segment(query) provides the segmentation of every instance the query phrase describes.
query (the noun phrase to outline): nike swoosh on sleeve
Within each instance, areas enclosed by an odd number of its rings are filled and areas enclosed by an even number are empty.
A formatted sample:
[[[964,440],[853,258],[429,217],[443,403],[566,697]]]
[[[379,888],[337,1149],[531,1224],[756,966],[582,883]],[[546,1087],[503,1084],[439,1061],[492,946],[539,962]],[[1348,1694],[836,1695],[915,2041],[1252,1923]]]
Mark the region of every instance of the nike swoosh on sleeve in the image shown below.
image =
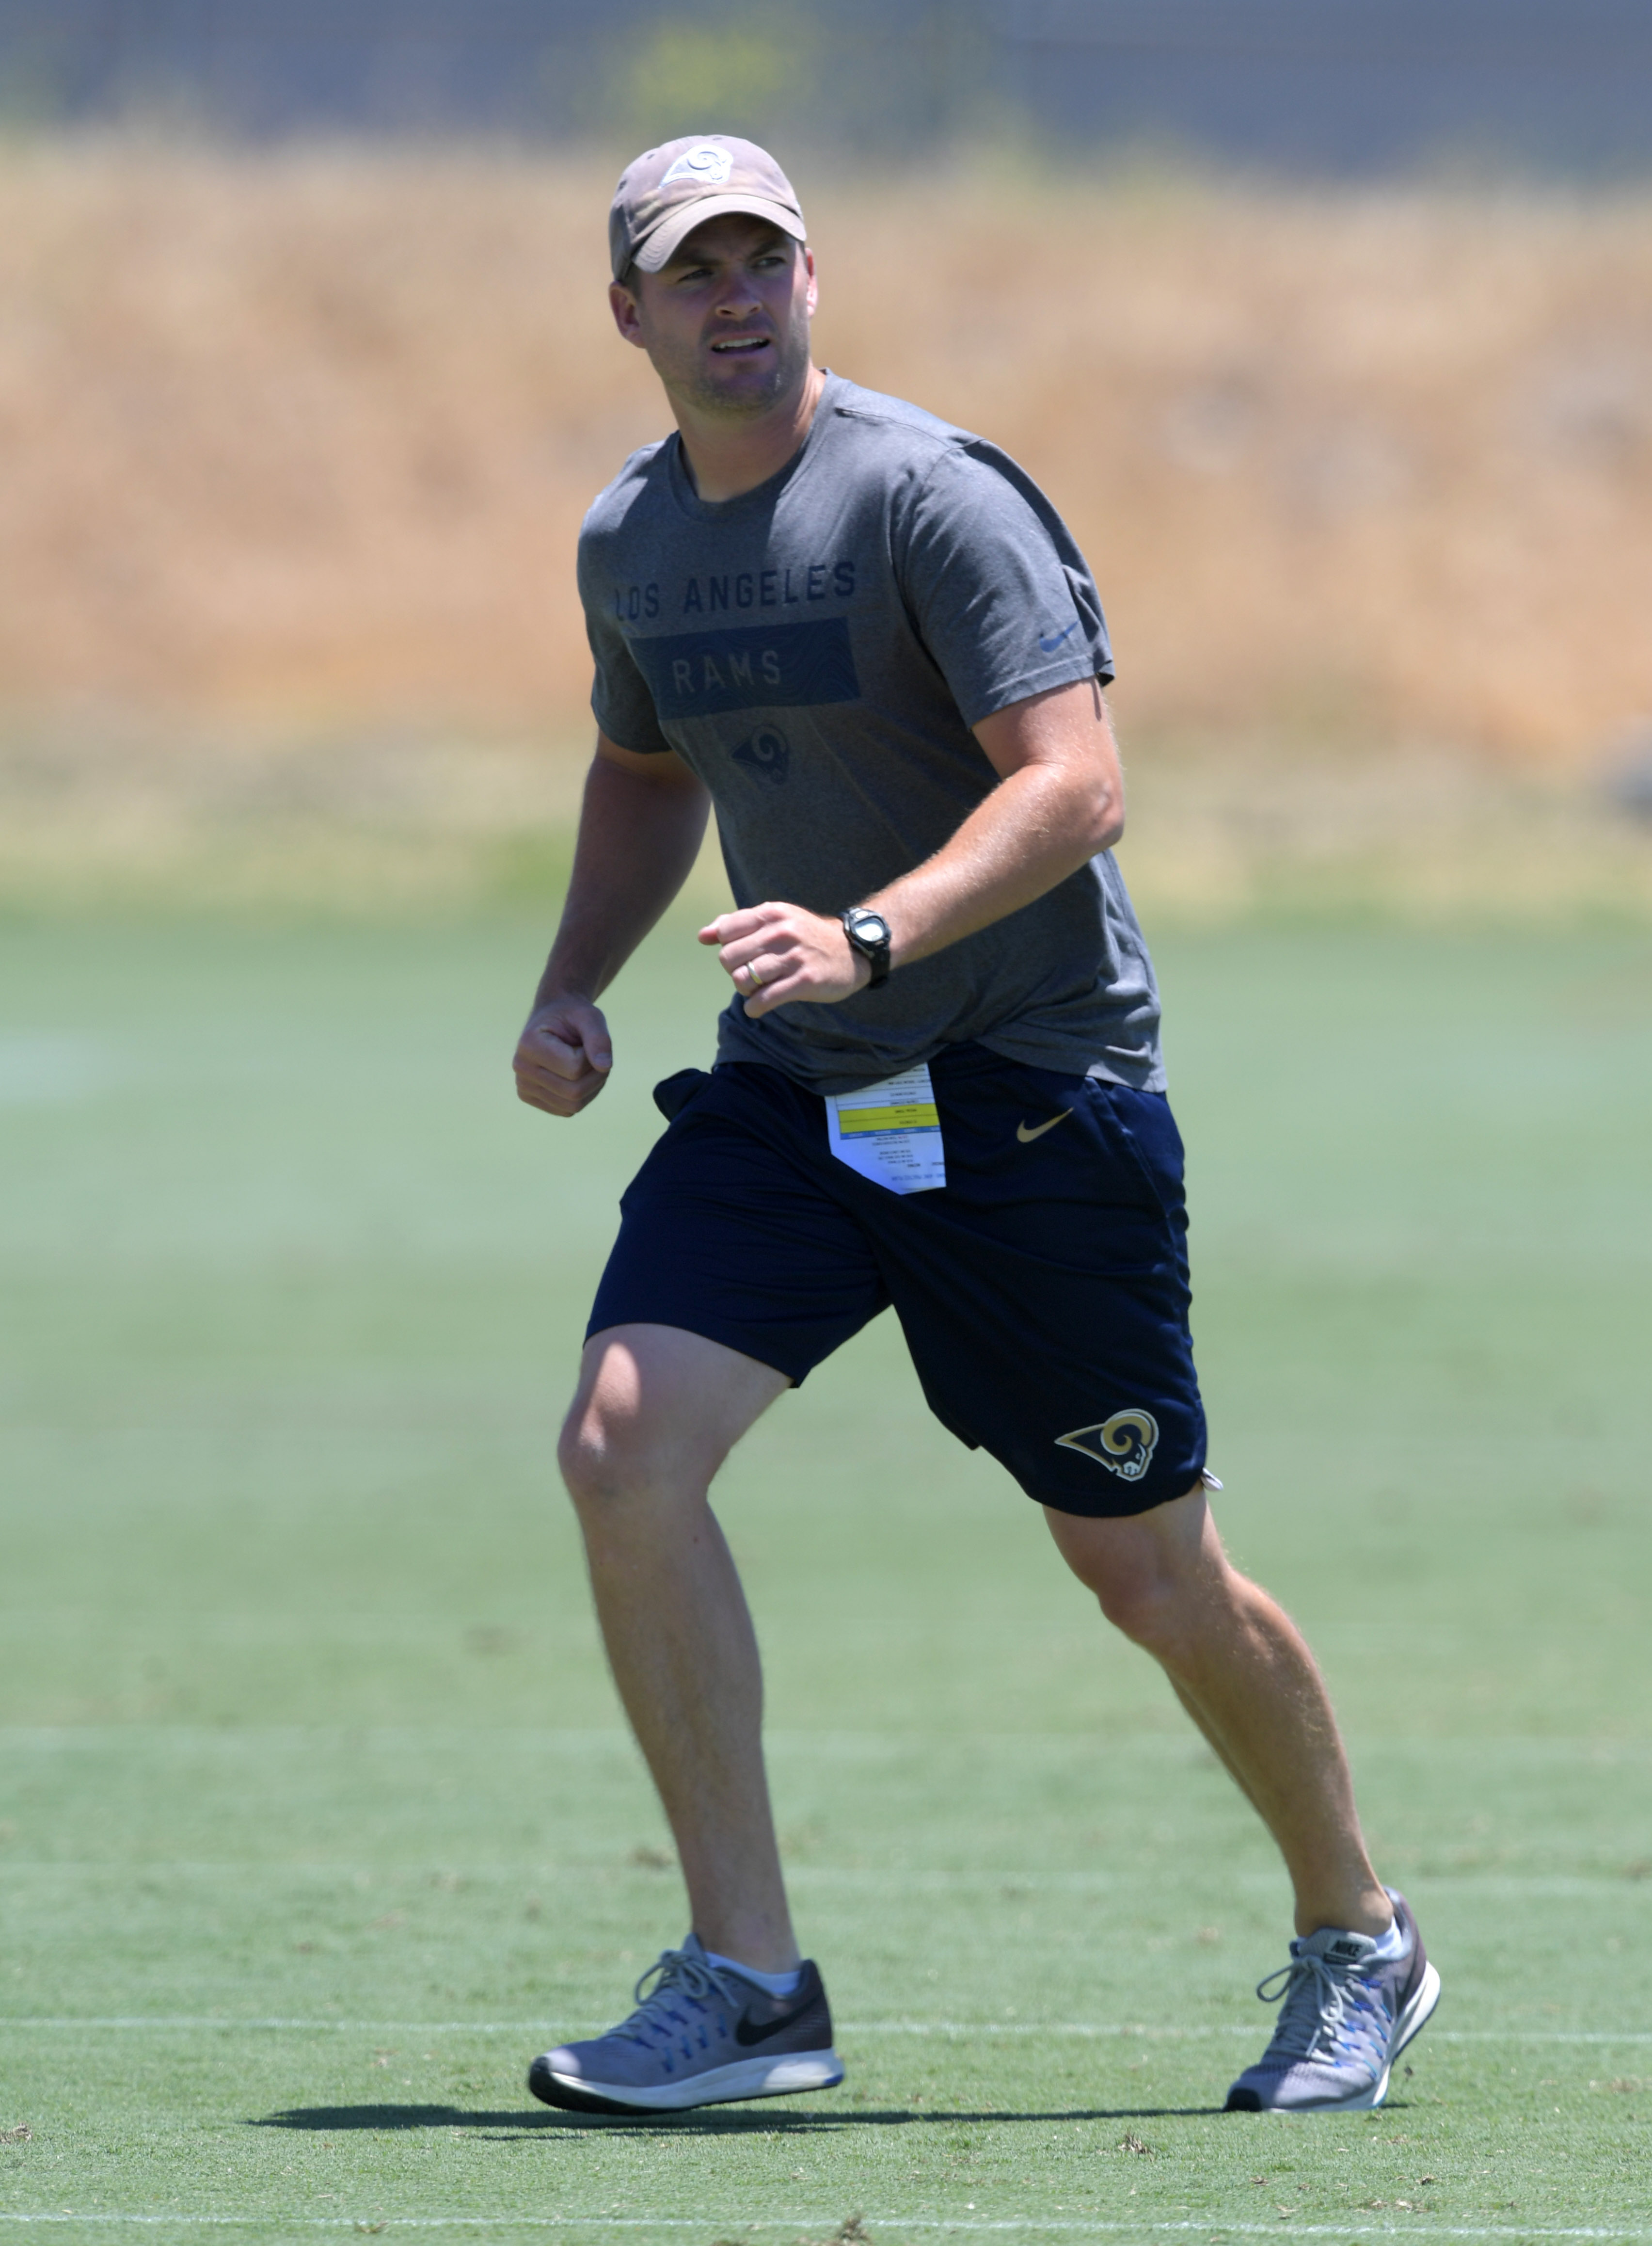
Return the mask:
[[[1055,652],[1079,626],[1076,620],[1063,631],[1052,636],[1041,636],[1038,644],[1044,652]]]

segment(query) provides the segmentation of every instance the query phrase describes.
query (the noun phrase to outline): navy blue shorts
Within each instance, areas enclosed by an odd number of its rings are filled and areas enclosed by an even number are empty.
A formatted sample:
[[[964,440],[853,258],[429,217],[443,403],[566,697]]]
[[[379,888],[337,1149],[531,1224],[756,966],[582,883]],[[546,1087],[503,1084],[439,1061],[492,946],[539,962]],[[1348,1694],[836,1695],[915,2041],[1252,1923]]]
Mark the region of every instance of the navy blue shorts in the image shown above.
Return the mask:
[[[600,1285],[588,1333],[640,1322],[687,1329],[773,1367],[796,1383],[888,1305],[895,1307],[929,1408],[967,1446],[986,1448],[1038,1502],[1086,1517],[1135,1514],[1188,1491],[1204,1468],[1206,1431],[1192,1357],[1181,1142],[1166,1097],[1010,1062],[974,1044],[949,1047],[930,1063],[945,1154],[946,1187],[902,1196],[857,1174],[830,1154],[824,1100],[767,1065],[734,1063],[670,1079],[656,1095],[672,1120],[622,1200],[622,1227]]]

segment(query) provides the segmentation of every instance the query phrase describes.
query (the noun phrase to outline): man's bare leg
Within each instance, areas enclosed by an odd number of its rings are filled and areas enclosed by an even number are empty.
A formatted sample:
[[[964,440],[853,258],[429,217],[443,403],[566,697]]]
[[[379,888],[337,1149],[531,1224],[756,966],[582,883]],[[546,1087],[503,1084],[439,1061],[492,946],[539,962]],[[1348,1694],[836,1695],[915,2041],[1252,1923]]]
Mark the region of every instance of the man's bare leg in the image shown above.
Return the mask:
[[[1131,1518],[1089,1520],[1045,1508],[1051,1532],[1070,1568],[1097,1596],[1106,1617],[1159,1660],[1180,1700],[1265,1822],[1282,1853],[1295,1889],[1296,1931],[1305,1936],[1325,1925],[1380,1936],[1391,1923],[1392,1909],[1364,1850],[1347,1761],[1325,1687],[1307,1645],[1282,1610],[1262,1590],[1230,1567],[1200,1487],[1180,1498]]]
[[[762,1678],[755,1633],[731,1554],[708,1501],[709,1485],[732,1446],[790,1383],[784,1375],[738,1352],[678,1328],[637,1324],[610,1329],[589,1340],[559,1452],[562,1471],[581,1521],[600,1626],[615,1679],[673,1830],[687,1887],[693,1929],[708,1949],[763,1971],[784,1972],[799,1962],[779,1864],[761,1746]]]

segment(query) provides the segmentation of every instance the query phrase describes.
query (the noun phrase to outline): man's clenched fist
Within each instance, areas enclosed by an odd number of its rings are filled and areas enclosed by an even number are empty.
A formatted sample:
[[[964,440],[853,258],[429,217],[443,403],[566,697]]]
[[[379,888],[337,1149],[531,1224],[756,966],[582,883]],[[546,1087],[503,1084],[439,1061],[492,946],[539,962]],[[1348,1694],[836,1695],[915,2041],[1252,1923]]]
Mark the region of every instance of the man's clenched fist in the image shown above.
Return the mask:
[[[585,999],[562,997],[537,1005],[520,1036],[513,1063],[519,1099],[550,1114],[567,1118],[578,1113],[600,1093],[612,1066],[612,1048],[604,1018],[600,1010]]]

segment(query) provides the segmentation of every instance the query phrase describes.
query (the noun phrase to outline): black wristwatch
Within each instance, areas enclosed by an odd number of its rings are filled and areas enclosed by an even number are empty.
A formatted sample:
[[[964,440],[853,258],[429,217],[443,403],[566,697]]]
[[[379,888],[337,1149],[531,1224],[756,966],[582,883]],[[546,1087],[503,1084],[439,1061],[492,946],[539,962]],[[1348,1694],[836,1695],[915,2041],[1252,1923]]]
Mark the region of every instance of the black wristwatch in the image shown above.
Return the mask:
[[[880,914],[867,908],[857,907],[846,909],[840,917],[851,948],[869,961],[872,971],[867,988],[875,987],[887,979],[890,972],[890,949],[892,936],[888,923]]]

